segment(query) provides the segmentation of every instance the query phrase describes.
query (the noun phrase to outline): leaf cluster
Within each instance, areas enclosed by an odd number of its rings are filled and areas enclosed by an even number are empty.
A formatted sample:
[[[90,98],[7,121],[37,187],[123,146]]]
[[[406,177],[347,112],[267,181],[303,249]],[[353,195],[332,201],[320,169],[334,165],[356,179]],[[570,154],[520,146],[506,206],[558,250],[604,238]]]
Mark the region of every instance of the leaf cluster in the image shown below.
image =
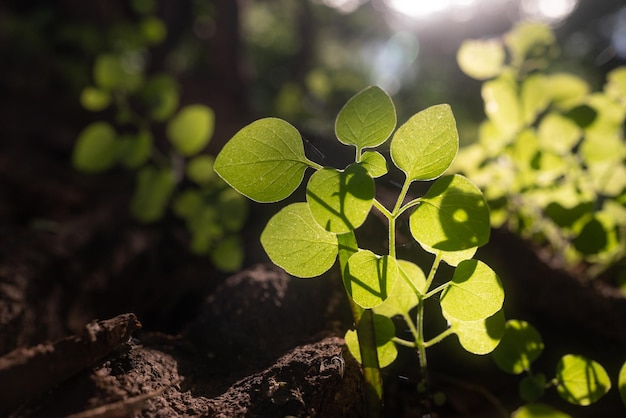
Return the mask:
[[[163,22],[153,15],[154,2],[136,0],[132,5],[142,17],[135,25],[127,24],[118,35],[115,50],[102,52],[96,57],[92,70],[93,84],[83,89],[80,100],[84,108],[93,112],[113,111],[113,121],[105,118],[90,124],[79,133],[73,149],[72,162],[77,170],[87,173],[99,173],[119,166],[136,172],[136,184],[130,207],[132,217],[146,224],[160,220],[169,208],[184,221],[191,236],[190,248],[193,253],[209,255],[217,268],[226,271],[235,271],[241,267],[243,260],[243,244],[238,234],[247,219],[248,204],[240,195],[232,191],[213,171],[214,158],[202,152],[213,136],[215,117],[211,108],[200,104],[180,106],[180,86],[174,77],[166,74],[147,75],[139,52],[163,41],[167,30]]]

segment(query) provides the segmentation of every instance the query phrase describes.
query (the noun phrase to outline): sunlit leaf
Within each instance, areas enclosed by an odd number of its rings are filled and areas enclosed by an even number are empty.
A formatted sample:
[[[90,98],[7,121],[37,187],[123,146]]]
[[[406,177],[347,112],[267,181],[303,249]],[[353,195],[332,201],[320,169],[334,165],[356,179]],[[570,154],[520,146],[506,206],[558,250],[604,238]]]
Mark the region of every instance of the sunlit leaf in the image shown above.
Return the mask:
[[[112,167],[117,161],[119,146],[114,128],[109,124],[105,122],[95,122],[86,127],[79,135],[74,146],[72,161],[75,168],[81,171],[91,173],[95,173],[104,171]]]
[[[233,235],[222,238],[211,252],[211,260],[215,267],[224,272],[234,272],[239,270],[243,264],[244,256],[243,243],[240,237],[235,235]]]
[[[108,107],[111,102],[111,95],[109,91],[90,86],[83,89],[80,96],[80,102],[83,107],[88,110],[96,112],[104,109]]]
[[[488,242],[490,232],[489,211],[481,191],[465,177],[457,175],[443,177],[437,180],[420,200],[422,202],[411,215],[409,220],[411,233],[416,240],[427,247],[450,252],[466,250],[483,245]]]
[[[281,267],[294,276],[305,278],[319,276],[331,268],[335,261],[338,251],[338,247],[336,235],[325,230],[315,221],[307,203],[302,202],[288,205],[273,216],[267,224],[261,235],[261,242],[272,262]]]
[[[560,396],[572,404],[585,406],[593,403],[597,401],[608,392],[611,387],[611,381],[605,369],[598,363],[579,355],[568,354],[562,357],[558,363],[556,368],[557,390]]]
[[[607,82],[605,86],[605,91],[608,96],[621,103],[626,105],[626,67],[622,66],[615,69],[609,72],[606,77],[607,78]]]
[[[440,254],[442,261],[446,262],[449,266],[456,266],[462,261],[470,259],[474,256],[478,248],[479,247],[474,247],[463,250],[455,251],[445,251],[436,249],[431,247],[427,245],[420,241],[420,246],[426,251],[433,254]]]
[[[353,164],[343,171],[332,168],[326,168],[319,170],[312,175],[308,183],[306,193],[307,200],[314,218],[326,230],[337,233],[344,233],[357,228],[364,222],[371,209],[375,192],[373,179],[363,167],[357,164]]]
[[[211,109],[203,105],[188,105],[180,110],[169,122],[167,126],[167,135],[169,140],[179,153],[185,156],[191,156],[196,154],[204,148],[212,137],[214,128],[214,114]]]
[[[125,65],[120,57],[114,54],[104,53],[97,56],[93,68],[95,85],[105,90],[122,90],[132,92],[138,89],[143,81],[143,74],[136,69],[128,65]]]
[[[517,88],[513,79],[507,75],[503,75],[496,79],[484,83],[482,87],[482,95],[487,116],[492,121],[499,131],[508,136],[518,131],[522,126],[523,116],[520,102],[518,96]]]
[[[530,125],[536,120],[537,116],[545,110],[549,104],[550,100],[550,96],[547,92],[547,79],[545,75],[541,74],[531,74],[523,80],[520,94],[522,109],[523,120],[525,124]]]
[[[291,195],[300,184],[309,163],[304,153],[302,138],[296,128],[281,119],[269,118],[256,121],[240,130],[223,148],[216,158],[214,169],[221,177],[236,190],[251,199],[260,202],[273,202],[281,200]]]
[[[582,103],[590,90],[589,85],[581,78],[571,74],[565,73],[550,74],[547,84],[549,94],[553,103],[562,109],[568,110]]]
[[[214,165],[215,159],[209,155],[199,155],[189,160],[186,169],[186,174],[189,179],[199,185],[205,185],[209,184],[217,178],[217,176],[214,170]]]
[[[555,42],[555,37],[552,31],[548,25],[542,23],[536,22],[523,21],[515,25],[513,29],[508,32],[505,37],[505,42],[509,49],[512,57],[512,62],[514,66],[519,66],[524,62],[527,57],[534,55],[539,55]]]
[[[503,46],[499,40],[466,40],[461,45],[457,53],[457,61],[461,70],[471,77],[479,80],[483,80],[497,76],[501,72],[505,57],[505,52]]]
[[[361,157],[360,164],[367,170],[371,177],[376,178],[380,177],[388,173],[387,162],[385,158],[382,154],[375,151],[368,151],[363,153]]]
[[[450,105],[437,105],[426,109],[414,115],[394,133],[391,143],[391,157],[395,165],[405,173],[408,179],[421,181],[434,179],[442,175],[454,159],[458,150],[458,143],[459,139],[455,121]]]
[[[476,260],[464,260],[456,267],[453,277],[448,286],[441,294],[441,307],[447,319],[453,318],[462,321],[474,321],[483,320],[493,315],[501,309],[504,301],[504,291],[499,278],[493,270],[483,262]]]
[[[625,406],[626,406],[626,361],[622,366],[619,373],[618,380],[618,386],[621,399]]]
[[[153,139],[151,133],[148,131],[141,131],[135,135],[126,135],[120,138],[119,153],[119,160],[122,165],[128,168],[135,169],[145,164],[149,159],[152,154],[153,146]]]
[[[374,330],[376,338],[376,348],[378,356],[379,367],[383,368],[388,366],[394,362],[397,356],[397,348],[392,340],[395,335],[395,326],[390,318],[380,315],[373,315]],[[354,358],[360,363],[362,362],[358,339],[357,331],[353,330],[348,330],[344,337],[346,345]]]
[[[175,187],[175,182],[174,173],[169,169],[159,169],[150,166],[142,168],[138,173],[136,189],[131,202],[131,212],[135,218],[143,222],[152,222],[161,218],[166,208],[167,203]]]
[[[372,308],[381,304],[384,300],[388,298],[399,275],[397,263],[395,259],[389,256],[379,256],[368,250],[360,250],[349,258],[343,274],[344,284],[348,294],[358,305],[364,308]]]
[[[541,148],[560,155],[565,155],[571,153],[572,149],[578,142],[581,137],[582,131],[574,122],[554,112],[546,115],[539,124],[538,131],[538,136]]]
[[[248,217],[249,209],[249,202],[241,195],[234,190],[229,188],[222,191],[217,198],[217,202],[216,203],[219,216],[219,221],[221,225],[225,230],[234,232],[242,229]]]
[[[447,315],[445,309],[443,312],[453,331],[457,334],[460,344],[465,350],[474,354],[483,355],[492,352],[498,345],[505,331],[505,318],[502,310],[487,318],[471,321],[463,321]]]
[[[520,374],[526,371],[530,370],[531,363],[539,357],[543,350],[544,345],[540,335],[534,327],[525,321],[516,320],[507,321],[504,335],[499,345],[492,355],[495,362],[499,368],[508,373],[515,374]]]
[[[363,90],[349,100],[338,114],[335,126],[336,135],[340,142],[349,145],[355,145],[359,150],[380,145],[387,140],[395,128],[396,124],[396,117],[395,108],[391,99],[388,94],[378,87],[372,86]]]
[[[149,44],[155,45],[160,43],[166,38],[167,34],[167,27],[164,22],[160,19],[154,16],[148,16],[142,20],[139,24],[139,28],[146,42]]]
[[[374,311],[378,314],[390,317],[397,315],[407,314],[419,303],[418,294],[425,294],[426,276],[419,266],[411,262],[404,260],[397,260],[399,270],[399,276],[388,298],[381,304],[375,307]]]
[[[544,404],[537,403],[535,404],[530,404],[522,406],[512,413],[511,418],[572,418],[571,416],[565,413],[559,411],[549,406]]]

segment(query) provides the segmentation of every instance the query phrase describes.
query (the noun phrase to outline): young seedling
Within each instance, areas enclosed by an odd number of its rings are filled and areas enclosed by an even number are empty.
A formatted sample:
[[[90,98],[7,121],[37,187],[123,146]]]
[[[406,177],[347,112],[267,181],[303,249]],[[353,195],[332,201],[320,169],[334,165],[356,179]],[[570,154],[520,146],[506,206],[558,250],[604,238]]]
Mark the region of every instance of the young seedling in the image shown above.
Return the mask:
[[[488,242],[490,232],[489,211],[481,191],[462,175],[444,175],[458,152],[458,135],[452,109],[447,105],[436,105],[414,115],[396,130],[396,112],[391,98],[379,87],[368,87],[350,99],[337,116],[335,130],[338,141],[354,148],[354,162],[346,167],[324,167],[306,157],[301,136],[297,129],[284,120],[273,118],[257,120],[236,133],[217,156],[214,167],[216,172],[237,191],[257,202],[276,202],[290,196],[302,182],[306,169],[314,170],[306,185],[306,201],[287,205],[271,218],[261,235],[261,242],[271,261],[297,277],[316,277],[328,271],[338,259],[342,277],[354,317],[355,331],[348,331],[345,338],[350,351],[361,362],[368,387],[366,394],[371,416],[379,416],[383,389],[379,369],[392,363],[396,356],[396,344],[412,347],[419,356],[422,398],[429,399],[426,349],[452,334],[456,334],[462,346],[471,353],[486,354],[495,348],[504,332],[505,320],[502,311],[504,292],[498,277],[486,264],[473,258],[477,248]],[[406,212],[412,236],[425,251],[434,255],[434,260],[427,275],[414,263],[396,258],[396,227]],[[379,212],[388,222],[388,252],[381,254],[359,247],[355,232],[364,223],[373,208]],[[404,173],[405,179],[393,208],[385,207],[376,197],[374,180],[386,175],[388,161],[382,153],[373,150],[390,139],[389,154],[392,163]],[[424,301],[431,298],[438,301],[449,326],[428,339],[424,332]],[[401,315],[411,332],[413,340],[398,339],[391,316]],[[441,261],[455,267],[453,279],[435,286],[435,277]],[[418,198],[407,198],[412,183],[435,180],[425,195]]]

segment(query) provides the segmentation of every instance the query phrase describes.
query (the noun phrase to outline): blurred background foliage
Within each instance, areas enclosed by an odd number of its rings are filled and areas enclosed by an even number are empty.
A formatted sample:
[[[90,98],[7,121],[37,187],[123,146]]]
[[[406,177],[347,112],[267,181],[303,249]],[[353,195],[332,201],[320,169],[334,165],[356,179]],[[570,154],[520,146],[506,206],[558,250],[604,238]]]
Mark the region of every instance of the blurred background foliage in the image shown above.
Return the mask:
[[[105,85],[107,77],[127,80],[130,91],[142,80],[165,74],[173,81],[180,106],[197,103],[209,106],[215,113],[215,135],[204,151],[214,154],[241,127],[258,117],[273,116],[284,118],[304,132],[305,140],[319,163],[341,158],[341,150],[331,149],[335,116],[346,100],[366,86],[376,84],[388,91],[399,109],[400,124],[418,110],[439,103],[450,103],[457,119],[462,145],[473,144],[479,137],[479,127],[485,116],[481,93],[482,83],[463,74],[456,61],[457,51],[466,39],[498,39],[518,22],[531,19],[549,24],[557,39],[551,52],[551,71],[566,71],[583,79],[593,92],[603,89],[608,73],[626,62],[626,6],[622,0],[449,0],[437,2],[414,0],[194,0],[182,2],[171,0],[60,0],[55,2],[6,0],[0,6],[0,122],[3,129],[0,147],[34,148],[52,158],[69,163],[75,139],[87,124],[106,119],[123,130],[126,122],[109,106],[100,106],[99,101],[113,100],[88,89],[97,78]],[[155,149],[160,150],[168,145],[165,122],[152,131]],[[104,52],[116,57],[114,72],[98,73],[98,67],[112,67],[101,59]],[[143,104],[131,100],[128,106],[135,110]]]

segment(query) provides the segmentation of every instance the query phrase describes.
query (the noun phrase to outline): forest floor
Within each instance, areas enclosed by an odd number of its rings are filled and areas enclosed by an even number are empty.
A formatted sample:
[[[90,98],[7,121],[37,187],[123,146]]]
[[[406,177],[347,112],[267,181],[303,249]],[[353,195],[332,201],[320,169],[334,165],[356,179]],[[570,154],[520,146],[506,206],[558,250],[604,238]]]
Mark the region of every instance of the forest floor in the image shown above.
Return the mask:
[[[363,386],[357,362],[344,350],[342,336],[351,325],[348,306],[336,272],[314,280],[297,280],[265,262],[257,241],[264,212],[255,206],[246,238],[249,252],[245,269],[231,276],[215,271],[207,259],[188,254],[184,227],[171,218],[152,226],[138,225],[127,213],[133,179],[121,171],[90,177],[76,173],[58,152],[13,142],[2,146],[0,155],[0,417],[174,417],[178,416],[251,417],[364,417],[362,398]],[[560,356],[569,353],[584,354],[604,364],[614,382],[626,355],[626,300],[603,279],[588,281],[548,266],[531,246],[504,232],[494,231],[490,244],[477,254],[501,275],[507,295],[505,310],[507,317],[527,320],[540,330],[547,348],[535,366],[550,377]],[[445,405],[426,412],[416,396],[417,367],[414,353],[400,350],[400,360],[385,371],[385,417],[421,417],[429,411],[432,417],[502,417],[522,404],[517,394],[518,377],[501,374],[488,356],[472,356],[461,351],[454,336],[429,352],[432,390],[446,394]],[[597,404],[588,408],[571,407],[550,391],[545,402],[576,417],[623,417],[626,413],[615,388]]]

